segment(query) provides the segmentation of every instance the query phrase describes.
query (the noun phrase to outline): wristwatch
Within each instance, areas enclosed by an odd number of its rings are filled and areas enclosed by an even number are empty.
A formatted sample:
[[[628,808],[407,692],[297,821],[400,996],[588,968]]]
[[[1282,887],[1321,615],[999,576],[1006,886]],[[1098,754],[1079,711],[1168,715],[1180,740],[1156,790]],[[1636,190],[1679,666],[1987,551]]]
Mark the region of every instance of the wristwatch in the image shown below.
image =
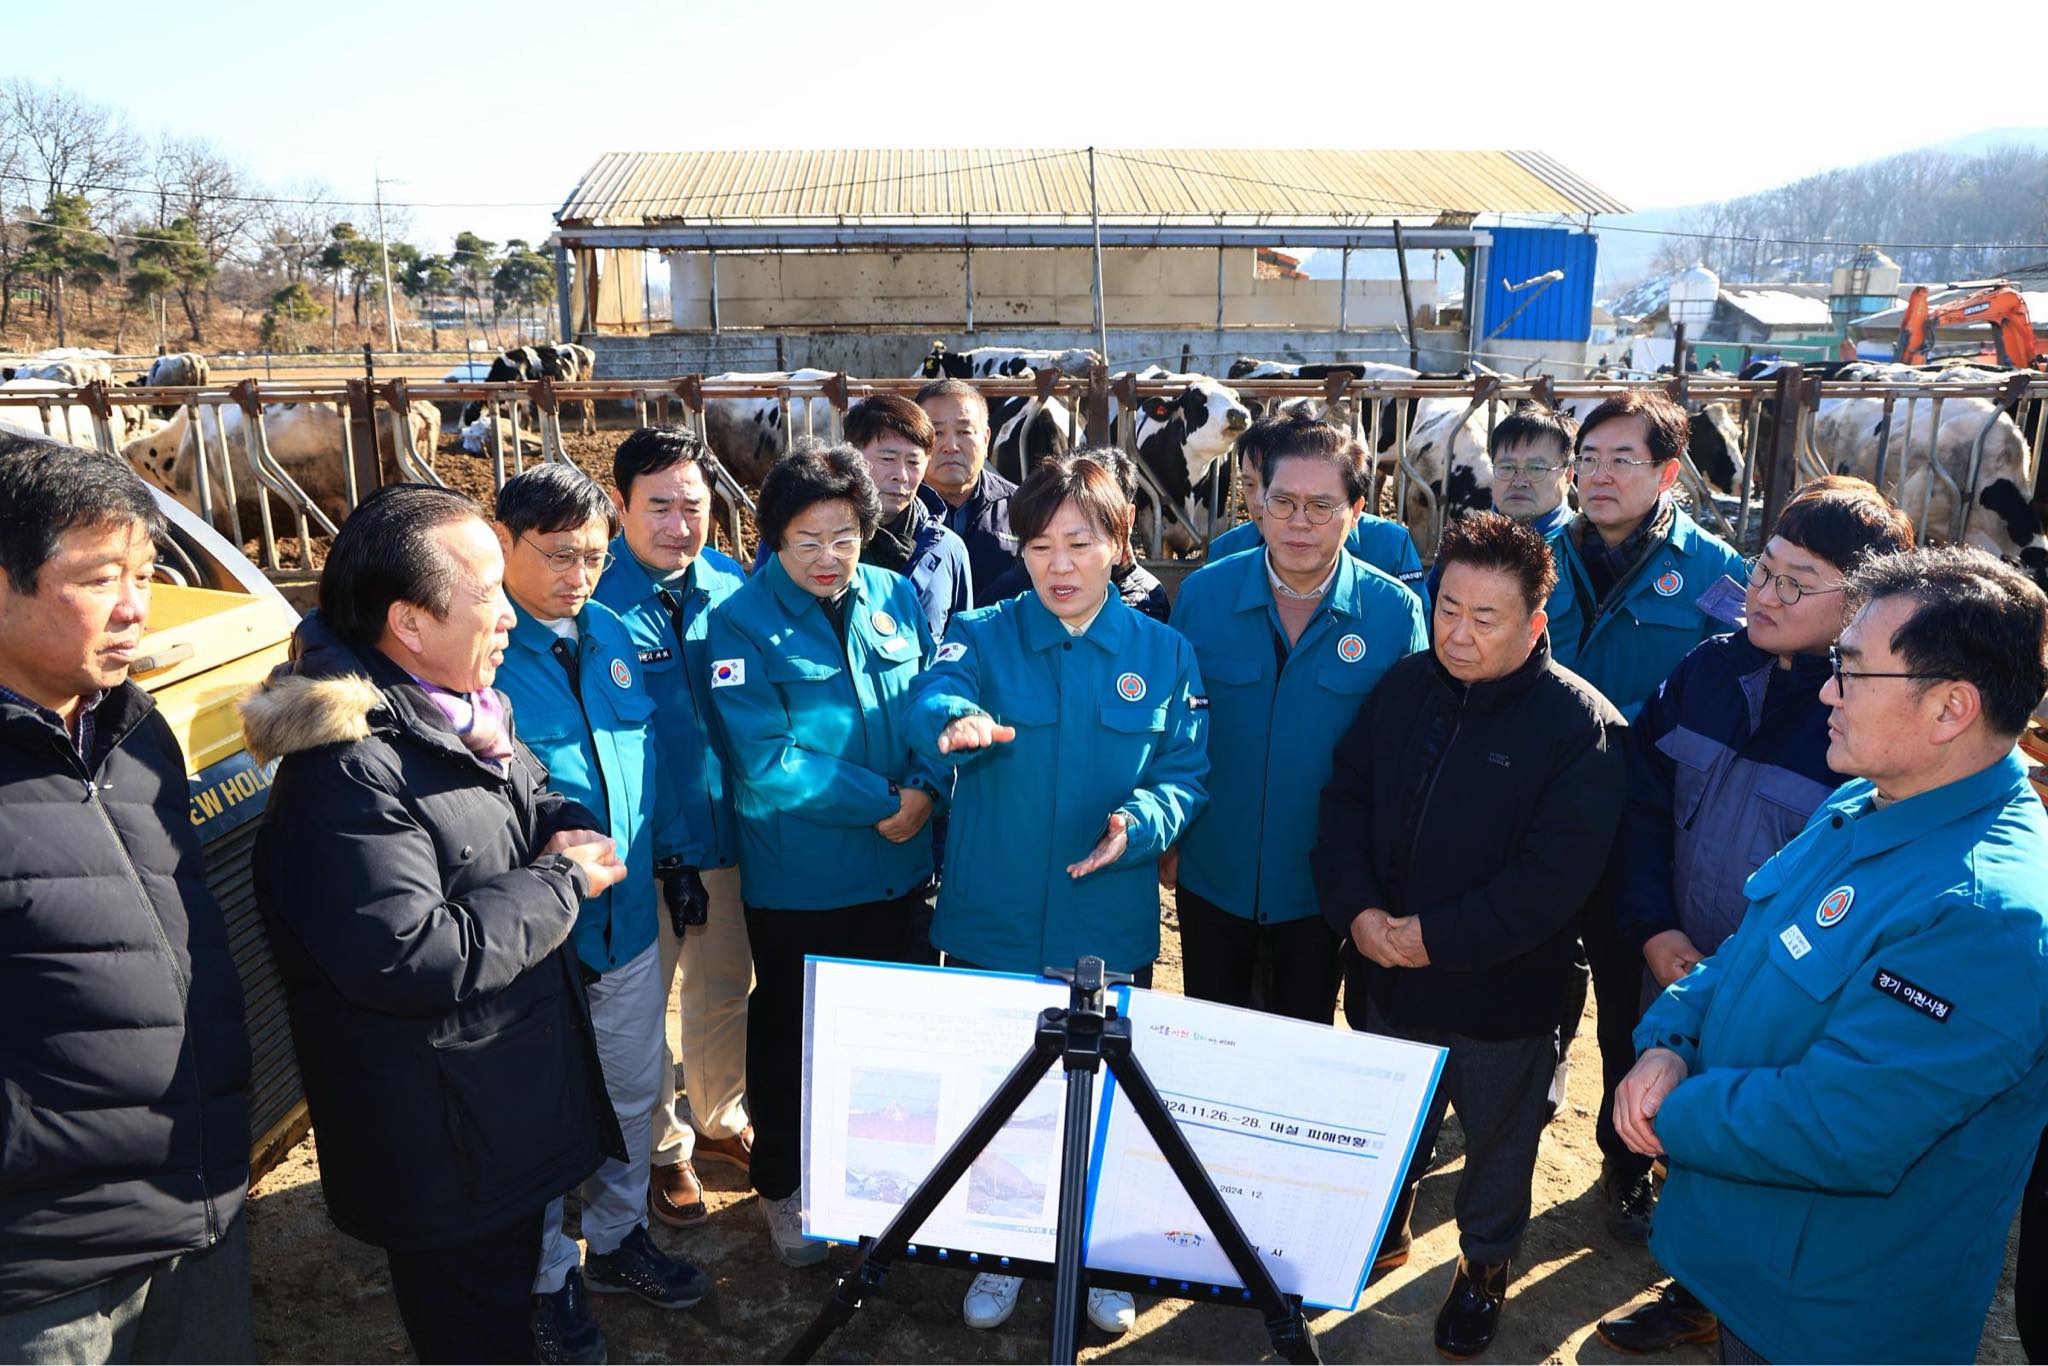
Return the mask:
[[[587,872],[581,865],[563,853],[546,854],[529,865],[536,871],[558,873],[569,878],[575,887],[580,900],[590,897],[590,886]]]

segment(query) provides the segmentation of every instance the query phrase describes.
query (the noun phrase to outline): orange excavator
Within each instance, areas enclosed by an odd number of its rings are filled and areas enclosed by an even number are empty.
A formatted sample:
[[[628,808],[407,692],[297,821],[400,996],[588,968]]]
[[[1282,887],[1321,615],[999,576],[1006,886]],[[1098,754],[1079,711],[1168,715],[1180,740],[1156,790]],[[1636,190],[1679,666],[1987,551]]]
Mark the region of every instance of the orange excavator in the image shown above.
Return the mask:
[[[2000,366],[2009,369],[2048,368],[2040,354],[2034,327],[2022,295],[2005,284],[1994,284],[1930,306],[1927,287],[1916,287],[1911,294],[1900,329],[1895,359],[1903,364],[1922,364],[1927,361],[1929,340],[1936,330],[1944,326],[1990,324]]]

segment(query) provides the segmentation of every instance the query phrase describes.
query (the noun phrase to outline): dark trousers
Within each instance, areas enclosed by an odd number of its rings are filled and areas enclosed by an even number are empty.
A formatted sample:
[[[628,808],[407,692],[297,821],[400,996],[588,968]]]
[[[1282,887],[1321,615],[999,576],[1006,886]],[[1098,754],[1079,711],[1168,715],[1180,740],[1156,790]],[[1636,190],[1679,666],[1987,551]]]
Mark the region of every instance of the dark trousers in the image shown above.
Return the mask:
[[[1453,1200],[1461,1253],[1472,1263],[1495,1264],[1517,1257],[1530,1216],[1532,1180],[1542,1133],[1548,1119],[1547,1096],[1557,1057],[1554,1035],[1508,1040],[1481,1040],[1442,1031],[1404,1027],[1389,1021],[1365,1001],[1354,1007],[1347,999],[1347,1018],[1354,1028],[1447,1048],[1449,1054],[1422,1125],[1404,1187],[1413,1189],[1426,1174],[1447,1108],[1456,1108],[1466,1140],[1464,1165]]]
[[[251,1319],[250,1252],[247,1216],[237,1216],[210,1250],[181,1253],[104,1282],[0,1316],[0,1361],[26,1363],[120,1362],[126,1363],[247,1362],[256,1361]]]
[[[1333,1022],[1340,975],[1339,952],[1343,939],[1319,916],[1276,924],[1263,924],[1231,914],[1182,885],[1176,896],[1183,956],[1184,991],[1188,997],[1327,1025]]]
[[[1768,1360],[1724,1326],[1719,1329],[1719,1360],[1726,1366],[1768,1366]]]
[[[748,1003],[747,1097],[755,1134],[750,1166],[753,1188],[766,1199],[781,1200],[798,1190],[801,1181],[803,1024],[806,954],[885,962],[902,962],[919,906],[929,901],[928,889],[901,898],[826,910],[782,910],[747,905],[745,911],[756,980]]]
[[[2027,1360],[2034,1363],[2048,1363],[2048,1133],[2044,1135],[2022,1197],[2014,1294],[2016,1325]]]
[[[1604,883],[1583,915],[1582,936],[1591,976],[1596,1012],[1596,1034],[1602,1069],[1602,1097],[1596,1125],[1596,1141],[1613,1175],[1631,1182],[1649,1171],[1653,1159],[1630,1150],[1614,1128],[1613,1113],[1616,1090],[1636,1062],[1633,1031],[1641,1016],[1645,963],[1640,949],[1627,943],[1614,928],[1610,890]]]
[[[423,1363],[531,1362],[534,1358],[530,1322],[533,1284],[541,1257],[543,1210],[538,1209],[510,1225],[460,1245],[424,1251],[386,1251],[396,1305],[417,1358]]]

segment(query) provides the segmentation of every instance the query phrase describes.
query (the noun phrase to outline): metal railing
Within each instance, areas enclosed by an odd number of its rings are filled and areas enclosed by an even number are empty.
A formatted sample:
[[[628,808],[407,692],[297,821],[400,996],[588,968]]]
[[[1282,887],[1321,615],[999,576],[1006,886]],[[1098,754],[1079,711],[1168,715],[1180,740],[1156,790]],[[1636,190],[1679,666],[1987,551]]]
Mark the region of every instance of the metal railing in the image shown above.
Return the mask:
[[[713,406],[733,402],[770,403],[783,449],[805,437],[840,440],[846,407],[871,393],[914,394],[924,378],[857,379],[836,373],[821,379],[680,377],[575,382],[243,381],[230,386],[154,388],[93,384],[74,389],[0,391],[0,410],[32,408],[44,434],[116,453],[136,449],[135,416],[169,408],[183,429],[170,467],[143,470],[240,542],[252,502],[262,567],[279,572],[279,522],[298,535],[298,569],[309,569],[311,536],[330,535],[365,493],[390,478],[440,484],[436,450],[420,450],[411,415],[420,406],[484,405],[493,488],[535,460],[572,462],[560,423],[564,403],[630,405],[637,426],[685,422],[710,444]],[[1429,559],[1453,508],[1453,472],[1484,453],[1486,435],[1509,405],[1523,398],[1580,406],[1629,390],[1656,389],[1690,405],[1723,404],[1741,433],[1737,489],[1717,492],[1689,458],[1680,473],[1702,522],[1739,546],[1753,544],[1796,482],[1827,471],[1815,429],[1845,400],[1875,400],[1880,406],[1874,483],[1911,493],[1905,510],[1932,540],[1962,540],[1993,437],[2006,422],[2021,434],[2027,497],[2042,457],[2048,377],[2014,374],[1995,381],[1911,383],[1818,381],[1789,366],[1769,381],[1699,375],[1654,381],[1521,379],[1498,376],[1361,382],[1349,377],[1244,380],[1228,385],[1241,399],[1272,405],[1305,400],[1374,455],[1370,505],[1406,523]],[[1139,458],[1136,412],[1147,399],[1181,395],[1185,382],[1136,379],[1097,368],[1082,377],[1051,370],[1016,378],[971,381],[989,399],[1023,396],[1062,415],[1068,444],[1115,444]],[[1158,471],[1136,458],[1143,550],[1156,560],[1171,546],[1187,555],[1229,525],[1239,507],[1234,474],[1220,458],[1185,503],[1169,495]],[[332,406],[340,431],[331,451],[283,459],[272,449],[271,429],[286,405]],[[736,548],[755,502],[724,459],[710,463],[717,513]],[[1952,470],[1941,460],[1943,417],[1971,401],[1968,464]],[[1443,434],[1426,455],[1414,449],[1418,415]],[[1939,494],[1954,501],[1942,527],[1930,527]]]

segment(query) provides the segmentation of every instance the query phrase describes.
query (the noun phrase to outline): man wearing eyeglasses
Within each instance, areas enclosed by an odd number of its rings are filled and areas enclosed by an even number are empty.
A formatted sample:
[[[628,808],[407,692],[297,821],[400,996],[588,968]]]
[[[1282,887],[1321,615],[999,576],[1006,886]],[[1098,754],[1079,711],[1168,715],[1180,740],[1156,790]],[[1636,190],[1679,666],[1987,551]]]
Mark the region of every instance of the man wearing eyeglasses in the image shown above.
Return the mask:
[[[1805,486],[1787,503],[1760,555],[1748,563],[1745,628],[1699,644],[1650,698],[1637,717],[1630,748],[1630,807],[1617,848],[1618,876],[1615,916],[1620,937],[1643,954],[1646,998],[1683,977],[1733,933],[1749,905],[1743,886],[1757,867],[1795,837],[1818,805],[1848,776],[1828,766],[1830,709],[1819,694],[1830,673],[1827,654],[1848,619],[1844,576],[1861,561],[1913,547],[1912,523],[1879,490],[1862,480],[1832,475]],[[1716,1338],[1715,1315],[1675,1281],[1653,1302],[1597,1326],[1601,1339],[1621,1352],[1640,1353]]]
[[[1737,588],[1722,590],[1731,604],[1719,619],[1702,608],[1702,596],[1721,579],[1744,574],[1739,554],[1700,527],[1672,497],[1689,434],[1684,409],[1659,393],[1634,389],[1606,400],[1585,417],[1578,431],[1573,475],[1582,511],[1549,536],[1559,582],[1547,602],[1554,658],[1600,690],[1629,721],[1672,669],[1703,639],[1736,625]],[[1630,1150],[1613,1130],[1613,1091],[1635,1058],[1628,1034],[1638,1011],[1643,959],[1638,949],[1621,938],[1613,922],[1611,876],[1585,910],[1582,935],[1596,1006],[1597,1035],[1603,1071],[1603,1100],[1595,1131],[1603,1153],[1608,1231],[1620,1241],[1641,1244],[1647,1237],[1655,1193],[1650,1162]],[[1583,993],[1577,986],[1562,1006],[1561,1027],[1569,1038],[1583,1009]]]
[[[1494,509],[1528,526],[1547,539],[1573,516],[1566,497],[1572,482],[1572,450],[1578,427],[1571,416],[1530,400],[1519,400],[1489,433],[1488,448],[1493,465]],[[1431,601],[1439,586],[1442,571],[1433,565],[1428,576],[1425,602]]]
[[[1671,1172],[1651,1244],[1662,1263],[1719,1316],[1723,1361],[1955,1361],[1973,1359],[2004,1261],[2006,1236],[2048,1112],[2048,814],[2030,788],[2016,742],[2048,686],[2048,598],[2022,573],[1976,550],[1949,547],[1884,556],[1854,571],[1848,586],[1857,610],[1834,650],[1821,697],[1830,709],[1828,767],[1855,777],[1832,794],[1796,839],[1749,878],[1747,914],[1721,949],[1659,995],[1634,1033],[1642,1057],[1619,1088],[1615,1123],[1636,1153],[1665,1157]]]
[[[495,529],[506,563],[504,587],[517,615],[496,681],[515,707],[520,736],[547,770],[554,787],[598,816],[627,870],[624,879],[582,903],[572,938],[586,979],[594,1039],[627,1157],[609,1159],[582,1186],[581,1230],[590,1255],[586,1263],[563,1227],[563,1200],[552,1203],[543,1221],[543,1249],[534,1287],[534,1346],[541,1361],[603,1360],[604,1339],[583,1300],[583,1292],[630,1293],[662,1309],[685,1309],[705,1298],[711,1283],[700,1271],[667,1258],[647,1232],[651,1125],[664,1065],[666,983],[661,972],[653,854],[657,784],[654,703],[646,688],[632,635],[616,612],[592,600],[616,525],[615,509],[600,486],[574,466],[546,462],[508,481],[498,496]]]
[[[1260,553],[1227,557],[1199,570],[1183,584],[1171,623],[1193,644],[1209,700],[1210,805],[1197,816],[1163,870],[1164,880],[1175,880],[1186,993],[1192,997],[1330,1024],[1338,997],[1341,935],[1321,918],[1307,858],[1315,836],[1318,794],[1329,775],[1333,752],[1374,686],[1396,660],[1429,646],[1421,605],[1397,580],[1345,552],[1367,488],[1364,450],[1355,439],[1321,422],[1272,423],[1264,426]]]

